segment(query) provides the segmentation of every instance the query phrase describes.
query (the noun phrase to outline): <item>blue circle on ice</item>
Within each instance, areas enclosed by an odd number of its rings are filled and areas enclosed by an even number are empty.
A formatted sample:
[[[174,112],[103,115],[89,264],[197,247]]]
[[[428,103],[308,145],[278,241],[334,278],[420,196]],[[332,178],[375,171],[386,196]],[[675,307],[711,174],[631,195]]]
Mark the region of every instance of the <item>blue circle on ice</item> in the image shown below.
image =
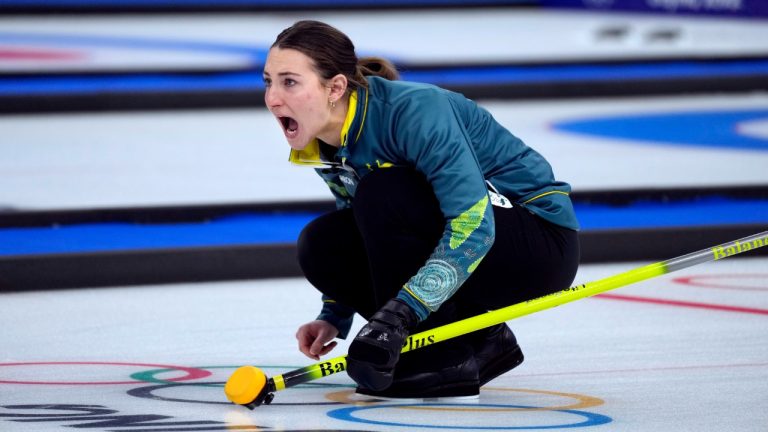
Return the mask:
[[[553,129],[561,131],[592,136],[657,144],[706,147],[768,151],[768,136],[760,133],[745,131],[744,125],[768,122],[768,109],[753,109],[751,110],[732,110],[700,111],[600,117],[554,122]]]
[[[419,427],[423,428],[446,429],[477,430],[539,430],[583,427],[597,426],[612,422],[612,418],[599,414],[576,410],[551,410],[551,411],[576,415],[586,418],[581,422],[565,424],[519,426],[472,426],[438,425],[407,423],[388,421],[370,420],[354,416],[359,411],[386,408],[421,407],[425,406],[448,407],[459,407],[463,406],[475,408],[482,407],[499,408],[535,409],[539,407],[498,404],[439,404],[426,403],[424,404],[392,404],[365,406],[355,406],[336,409],[328,412],[328,416],[340,420],[386,426]]]

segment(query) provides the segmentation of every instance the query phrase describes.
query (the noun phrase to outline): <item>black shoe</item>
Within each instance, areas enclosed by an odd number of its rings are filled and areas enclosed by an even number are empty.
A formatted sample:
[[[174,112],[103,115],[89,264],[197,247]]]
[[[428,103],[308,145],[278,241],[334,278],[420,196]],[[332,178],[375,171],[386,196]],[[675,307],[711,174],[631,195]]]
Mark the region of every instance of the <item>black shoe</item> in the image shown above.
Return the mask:
[[[524,359],[523,354],[512,331],[507,325],[503,323],[486,329],[485,333],[479,332],[482,336],[476,337],[473,342],[475,353],[475,357],[479,372],[479,382],[481,387],[495,378],[513,369],[522,363]]]
[[[431,347],[424,348],[403,355],[395,368],[393,384],[384,390],[376,391],[362,387],[358,387],[356,392],[363,395],[382,398],[413,399],[456,398],[473,398],[479,396],[479,371],[471,346],[465,343],[446,341]]]

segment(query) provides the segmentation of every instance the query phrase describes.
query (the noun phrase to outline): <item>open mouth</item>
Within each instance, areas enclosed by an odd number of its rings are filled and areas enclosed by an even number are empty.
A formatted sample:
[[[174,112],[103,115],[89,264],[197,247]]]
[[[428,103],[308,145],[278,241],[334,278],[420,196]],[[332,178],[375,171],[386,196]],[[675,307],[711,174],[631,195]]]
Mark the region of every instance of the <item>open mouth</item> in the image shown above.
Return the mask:
[[[283,127],[285,134],[288,138],[293,138],[297,136],[299,127],[298,122],[294,119],[290,117],[284,116],[278,117],[278,118]]]

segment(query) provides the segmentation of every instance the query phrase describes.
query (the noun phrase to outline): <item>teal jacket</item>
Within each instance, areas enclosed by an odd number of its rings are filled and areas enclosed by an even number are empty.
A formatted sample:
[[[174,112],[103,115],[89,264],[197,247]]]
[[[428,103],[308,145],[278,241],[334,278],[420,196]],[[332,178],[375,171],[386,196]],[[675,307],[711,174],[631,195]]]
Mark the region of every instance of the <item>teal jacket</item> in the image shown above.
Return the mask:
[[[398,166],[412,167],[424,174],[432,186],[445,218],[445,228],[442,238],[425,264],[402,288],[398,296],[410,304],[422,320],[453,295],[479,264],[494,242],[495,228],[492,204],[499,204],[498,195],[552,223],[575,230],[579,227],[569,195],[570,185],[555,179],[550,165],[544,158],[499,124],[490,113],[462,95],[432,85],[389,80],[368,76],[368,88],[359,88],[350,99],[350,108],[342,134],[342,145],[334,155],[321,150],[328,147],[316,141],[301,151],[292,151],[290,160],[297,164],[315,166],[335,196],[338,209],[353,205],[356,186],[362,177],[375,170]],[[343,339],[348,332],[354,312],[325,297],[325,304],[319,318],[330,322],[338,328]]]

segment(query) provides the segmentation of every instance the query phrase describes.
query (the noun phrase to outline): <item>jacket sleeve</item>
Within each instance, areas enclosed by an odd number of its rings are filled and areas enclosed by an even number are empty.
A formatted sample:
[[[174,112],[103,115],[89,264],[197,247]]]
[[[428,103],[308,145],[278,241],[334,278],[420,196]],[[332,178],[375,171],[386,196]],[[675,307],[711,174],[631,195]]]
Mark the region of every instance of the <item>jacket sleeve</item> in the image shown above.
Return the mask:
[[[340,304],[330,297],[322,295],[322,308],[320,313],[316,319],[328,322],[336,327],[339,332],[337,336],[340,339],[345,339],[349,332],[352,324],[355,311],[350,308]],[[336,170],[324,168],[325,169],[316,169],[317,174],[325,181],[336,201],[336,205],[337,209],[343,209],[351,206],[350,197],[345,187],[339,178],[339,174]]]
[[[412,165],[426,176],[434,191],[445,219],[445,225],[442,237],[429,258],[414,276],[407,282],[398,295],[412,306],[423,320],[429,312],[435,311],[460,288],[490,249],[494,241],[495,229],[493,214],[483,173],[457,108],[447,94],[439,92],[427,92],[412,98],[403,106],[396,109],[393,115],[393,126],[397,150]]]
[[[342,339],[346,338],[352,325],[355,311],[350,308],[335,302],[336,301],[327,296],[323,295],[322,297],[323,305],[320,313],[316,319],[328,322],[338,329],[339,333],[336,338]]]

